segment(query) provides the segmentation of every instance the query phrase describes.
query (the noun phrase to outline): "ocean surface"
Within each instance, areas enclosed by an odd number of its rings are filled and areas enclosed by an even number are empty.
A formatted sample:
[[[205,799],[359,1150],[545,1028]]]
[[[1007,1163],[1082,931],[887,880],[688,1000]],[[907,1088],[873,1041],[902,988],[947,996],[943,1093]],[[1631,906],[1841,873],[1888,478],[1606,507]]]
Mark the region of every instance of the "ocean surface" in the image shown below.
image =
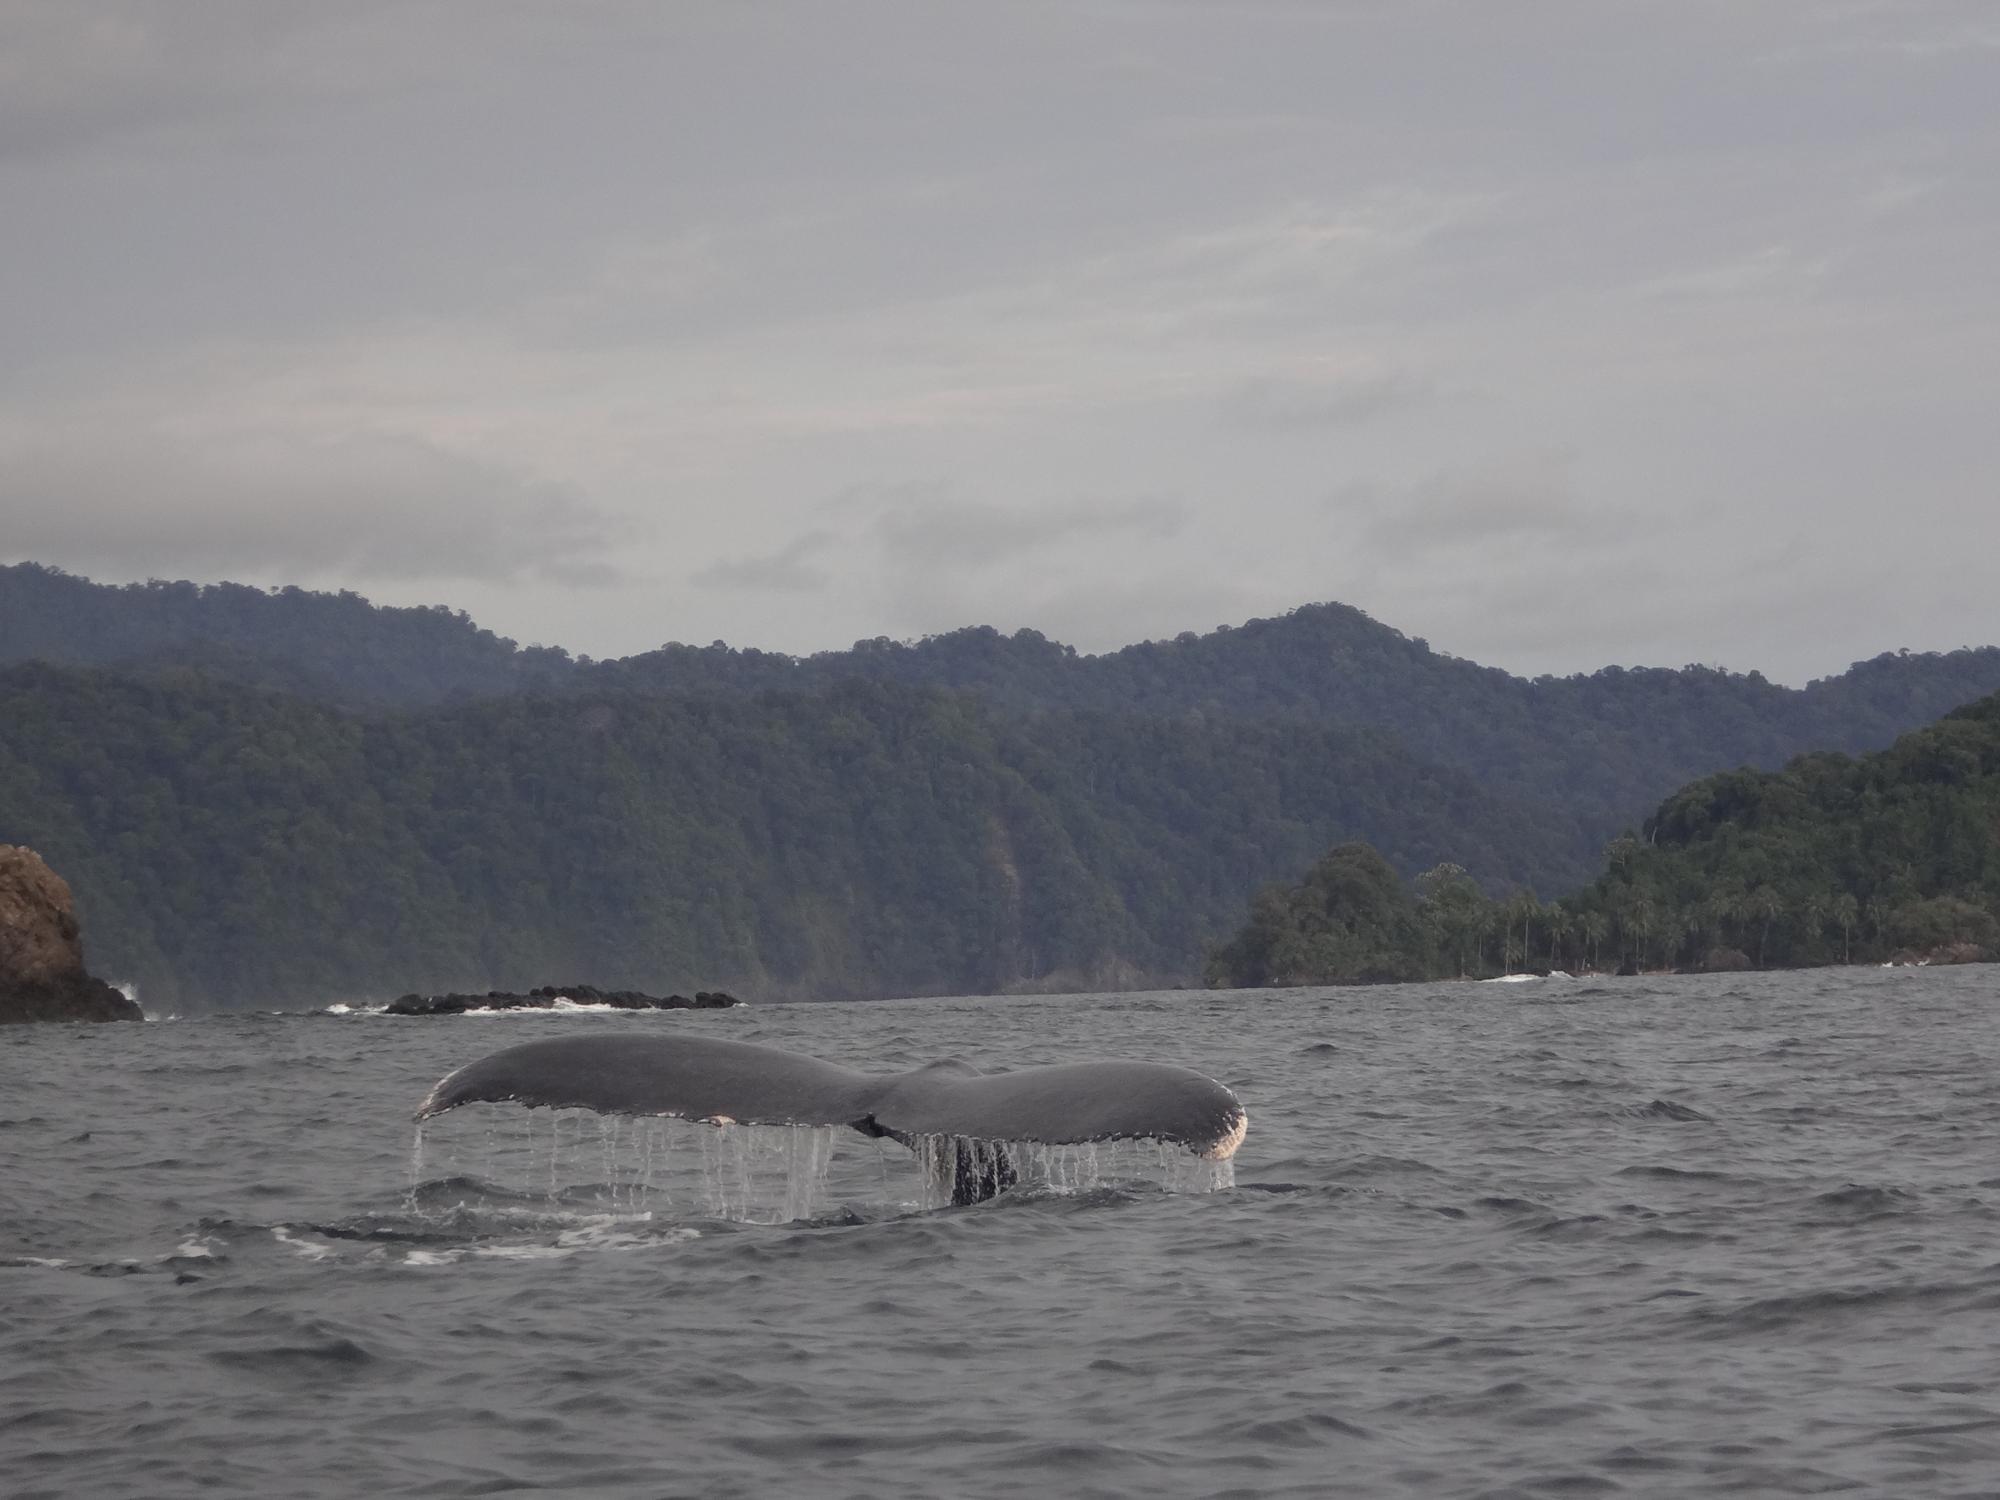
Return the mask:
[[[0,1030],[0,1493],[9,1496],[1193,1496],[2000,1495],[2000,967],[1288,991],[950,999],[634,1015],[524,1013],[406,1020],[356,1012]],[[477,1105],[415,1129],[409,1115],[438,1076],[503,1044],[580,1029],[680,1030],[755,1040],[884,1071],[956,1054],[989,1069],[1103,1056],[1187,1063],[1231,1085],[1251,1117],[1231,1187],[1160,1161],[1153,1147],[1069,1153],[1044,1184],[971,1208],[934,1207],[907,1153],[847,1133],[729,1130]]]

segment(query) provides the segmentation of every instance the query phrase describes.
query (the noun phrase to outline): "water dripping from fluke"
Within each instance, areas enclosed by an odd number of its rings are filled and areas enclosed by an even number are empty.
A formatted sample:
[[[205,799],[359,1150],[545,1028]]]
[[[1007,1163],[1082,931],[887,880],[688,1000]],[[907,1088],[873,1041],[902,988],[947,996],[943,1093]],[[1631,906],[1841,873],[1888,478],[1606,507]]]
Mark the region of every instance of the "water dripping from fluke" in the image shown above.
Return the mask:
[[[1208,1193],[1234,1187],[1234,1161],[1200,1157],[1171,1142],[1133,1140],[1056,1144],[933,1134],[912,1139],[908,1153],[862,1142],[840,1127],[695,1122],[667,1116],[607,1116],[573,1110],[531,1110],[525,1132],[499,1128],[497,1111],[470,1111],[458,1129],[432,1123],[414,1146],[406,1206],[419,1220],[465,1228],[482,1216],[503,1222],[527,1212],[608,1214],[670,1222],[711,1220],[750,1224],[866,1222],[1000,1197],[1076,1196],[1127,1184],[1175,1193]]]
[[[422,1123],[474,1102],[526,1106],[528,1156],[538,1151],[535,1117],[548,1110],[546,1180],[551,1195],[572,1178],[595,1116],[598,1192],[664,1200],[670,1209],[756,1223],[807,1219],[824,1210],[837,1141],[851,1132],[907,1146],[918,1165],[917,1208],[974,1204],[1024,1189],[1067,1194],[1135,1178],[1174,1192],[1210,1192],[1233,1185],[1233,1156],[1247,1132],[1247,1114],[1229,1088],[1188,1068],[1144,1062],[1084,1062],[990,1074],[950,1059],[898,1074],[869,1074],[760,1045],[698,1035],[601,1034],[543,1039],[494,1053],[440,1079],[416,1113]],[[499,1151],[503,1133],[489,1125],[485,1143]]]

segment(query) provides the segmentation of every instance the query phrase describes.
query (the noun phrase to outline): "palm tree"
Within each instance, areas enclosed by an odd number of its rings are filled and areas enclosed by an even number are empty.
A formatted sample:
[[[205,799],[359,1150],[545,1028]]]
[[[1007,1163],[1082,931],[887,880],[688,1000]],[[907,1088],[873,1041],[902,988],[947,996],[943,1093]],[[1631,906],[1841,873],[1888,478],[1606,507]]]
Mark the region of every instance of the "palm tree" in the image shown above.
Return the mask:
[[[1817,953],[1819,941],[1823,938],[1829,910],[1829,900],[1825,892],[1816,888],[1807,893],[1800,903],[1800,914],[1804,921],[1810,937],[1813,951]]]
[[[1730,886],[1718,893],[1714,899],[1723,924],[1733,926],[1735,939],[1733,946],[1740,948],[1745,946],[1744,928],[1751,915],[1749,897],[1740,886]]]
[[[1859,905],[1851,891],[1842,891],[1835,896],[1831,904],[1832,917],[1841,927],[1843,935],[1843,964],[1851,963],[1851,932],[1859,913]]]
[[[1508,930],[1508,947],[1522,965],[1527,964],[1531,951],[1530,930],[1532,921],[1539,911],[1539,905],[1532,891],[1517,891],[1506,904],[1505,920]],[[1513,940],[1513,928],[1517,922],[1519,926],[1519,941],[1517,946]]]
[[[1627,953],[1636,968],[1644,970],[1646,964],[1647,942],[1654,928],[1656,908],[1651,896],[1640,889],[1627,889],[1623,906],[1615,914],[1622,947],[1625,939],[1631,940]]]
[[[1760,886],[1749,894],[1748,901],[1749,914],[1761,922],[1758,941],[1757,962],[1759,968],[1764,967],[1766,946],[1772,924],[1783,914],[1785,909],[1781,898],[1774,889],[1767,885]]]

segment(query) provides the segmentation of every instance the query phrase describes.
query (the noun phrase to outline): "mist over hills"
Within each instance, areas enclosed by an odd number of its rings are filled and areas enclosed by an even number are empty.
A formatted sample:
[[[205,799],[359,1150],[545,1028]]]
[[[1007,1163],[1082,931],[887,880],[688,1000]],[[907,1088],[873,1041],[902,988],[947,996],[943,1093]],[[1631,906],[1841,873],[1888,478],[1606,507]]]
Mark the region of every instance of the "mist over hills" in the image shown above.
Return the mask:
[[[1338,604],[1088,657],[1034,633],[970,628],[908,644],[879,640],[809,657],[680,644],[604,663],[507,641],[452,610],[378,608],[356,595],[180,583],[107,586],[27,563],[1,569],[0,840],[34,844],[73,882],[104,968],[178,1004],[246,1004],[429,985],[518,985],[557,972],[641,987],[705,983],[800,995],[967,990],[1134,973],[1190,977],[1263,881],[1293,877],[1336,840],[1366,838],[1407,875],[1449,858],[1489,887],[1567,888],[1595,875],[1603,843],[1694,777],[1743,765],[1771,767],[1811,748],[1863,752],[2000,686],[2000,649],[1885,655],[1800,690],[1709,668],[1619,670],[1532,681],[1452,657]]]

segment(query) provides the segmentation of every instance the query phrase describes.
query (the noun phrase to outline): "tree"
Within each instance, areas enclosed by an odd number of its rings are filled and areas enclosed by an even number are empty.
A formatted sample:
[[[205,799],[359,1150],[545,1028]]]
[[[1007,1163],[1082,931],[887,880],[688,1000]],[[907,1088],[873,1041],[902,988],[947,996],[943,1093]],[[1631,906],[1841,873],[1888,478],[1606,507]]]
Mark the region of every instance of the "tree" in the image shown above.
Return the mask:
[[[1462,866],[1445,861],[1420,874],[1415,880],[1423,914],[1439,952],[1448,956],[1459,978],[1466,976],[1468,952],[1484,922],[1486,900]]]
[[[1843,890],[1834,895],[1830,907],[1833,920],[1840,926],[1842,934],[1842,964],[1851,963],[1851,940],[1853,927],[1858,917],[1859,907],[1852,891]]]
[[[1606,915],[1601,909],[1593,908],[1585,911],[1579,920],[1580,930],[1588,946],[1588,966],[1593,969],[1598,968],[1600,943],[1608,935],[1609,925]]]
[[[1759,923],[1756,961],[1760,968],[1764,966],[1768,940],[1772,925],[1784,915],[1785,907],[1782,899],[1775,889],[1767,885],[1758,887],[1749,893],[1748,907],[1751,918]]]
[[[1551,969],[1561,969],[1566,967],[1562,957],[1561,950],[1572,929],[1574,920],[1567,908],[1559,902],[1548,907],[1545,918],[1546,929],[1549,936],[1549,960]],[[1575,967],[1571,963],[1567,967]]]

